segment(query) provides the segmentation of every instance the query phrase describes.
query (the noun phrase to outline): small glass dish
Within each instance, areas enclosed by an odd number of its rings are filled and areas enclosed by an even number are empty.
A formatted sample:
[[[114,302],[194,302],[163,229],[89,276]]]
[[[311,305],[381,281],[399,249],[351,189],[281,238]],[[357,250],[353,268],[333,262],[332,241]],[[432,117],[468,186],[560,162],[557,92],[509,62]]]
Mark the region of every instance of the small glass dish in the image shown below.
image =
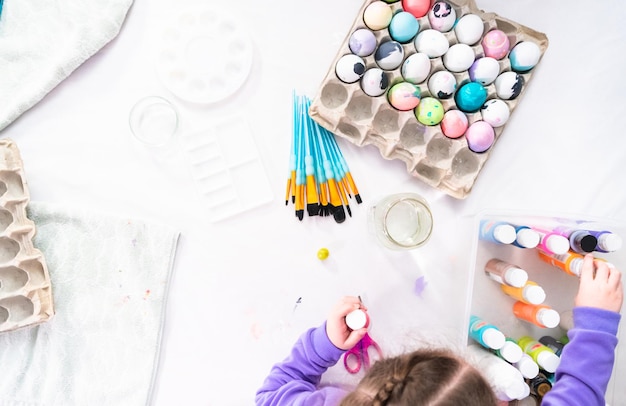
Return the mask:
[[[167,145],[172,142],[177,131],[179,122],[177,109],[166,99],[159,96],[148,96],[139,100],[130,111],[129,122],[132,133],[137,140],[147,147],[162,147]]]

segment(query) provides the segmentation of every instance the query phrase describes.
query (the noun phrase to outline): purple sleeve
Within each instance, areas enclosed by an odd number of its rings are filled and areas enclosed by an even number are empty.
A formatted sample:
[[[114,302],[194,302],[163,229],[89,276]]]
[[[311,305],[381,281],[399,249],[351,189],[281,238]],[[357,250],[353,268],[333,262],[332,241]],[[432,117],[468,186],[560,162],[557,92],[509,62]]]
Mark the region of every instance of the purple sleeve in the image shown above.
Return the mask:
[[[561,354],[561,362],[556,371],[556,380],[552,389],[543,397],[542,406],[582,405],[595,406],[604,406],[606,389],[611,376],[615,358],[615,348],[618,342],[617,335],[618,326],[621,318],[619,313],[596,308],[584,307],[573,308],[574,326],[568,333],[569,341],[565,346]]]
[[[256,394],[256,406],[306,405],[336,406],[347,393],[342,389],[330,386],[318,388],[323,373],[330,367],[337,363],[344,351],[334,346],[326,334],[326,324],[311,329],[304,333],[295,344],[289,356],[281,362],[274,365],[261,387]]]

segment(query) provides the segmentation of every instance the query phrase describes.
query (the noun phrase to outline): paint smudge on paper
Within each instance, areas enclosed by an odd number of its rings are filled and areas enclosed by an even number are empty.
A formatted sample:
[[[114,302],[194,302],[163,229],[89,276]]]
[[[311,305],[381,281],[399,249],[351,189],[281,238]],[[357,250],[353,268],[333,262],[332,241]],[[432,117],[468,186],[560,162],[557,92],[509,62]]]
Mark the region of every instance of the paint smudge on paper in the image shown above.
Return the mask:
[[[425,278],[424,276],[420,276],[415,282],[414,287],[414,291],[415,295],[421,298],[424,291],[428,283]]]

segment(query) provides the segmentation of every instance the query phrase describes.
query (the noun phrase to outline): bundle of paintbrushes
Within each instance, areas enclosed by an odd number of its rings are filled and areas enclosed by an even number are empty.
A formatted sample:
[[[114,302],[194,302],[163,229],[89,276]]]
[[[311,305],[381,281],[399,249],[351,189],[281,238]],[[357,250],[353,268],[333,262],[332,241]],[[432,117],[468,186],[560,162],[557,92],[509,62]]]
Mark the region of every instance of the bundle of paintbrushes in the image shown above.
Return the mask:
[[[299,96],[293,92],[293,134],[290,161],[290,172],[287,184],[285,203],[287,205],[290,198],[296,209],[295,213],[299,220],[303,220],[305,208],[309,216],[333,216],[337,223],[344,222],[347,213],[352,216],[349,201],[353,196],[359,205],[362,201],[346,162],[333,134],[310,118],[308,113],[311,101],[305,96]]]

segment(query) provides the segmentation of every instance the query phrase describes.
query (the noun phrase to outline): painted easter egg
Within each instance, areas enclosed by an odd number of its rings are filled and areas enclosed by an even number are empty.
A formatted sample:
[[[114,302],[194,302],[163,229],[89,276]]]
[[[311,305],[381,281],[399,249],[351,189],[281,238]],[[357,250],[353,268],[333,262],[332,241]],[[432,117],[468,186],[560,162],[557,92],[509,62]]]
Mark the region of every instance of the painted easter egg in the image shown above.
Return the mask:
[[[419,30],[419,22],[411,13],[405,11],[397,13],[393,16],[388,29],[392,39],[401,43],[408,43],[416,36]]]
[[[430,6],[430,0],[402,0],[402,9],[410,13],[417,18],[420,18],[424,16],[429,12]]]
[[[448,70],[454,72],[462,72],[468,70],[475,60],[475,55],[473,49],[467,44],[458,43],[451,46],[447,52],[443,56],[443,63]]]
[[[419,33],[415,38],[414,45],[417,51],[421,53],[424,53],[431,58],[439,57],[445,54],[449,48],[449,43],[444,34],[439,31],[432,29],[426,29]]]
[[[447,32],[451,30],[454,25],[456,21],[456,12],[450,3],[443,1],[437,1],[432,7],[428,13],[428,17],[431,28],[435,29],[442,32]]]
[[[477,82],[469,82],[462,85],[455,94],[455,101],[459,109],[465,112],[475,112],[479,110],[485,102],[487,97],[487,91],[484,86]]]
[[[486,122],[495,128],[503,126],[508,120],[510,116],[510,109],[507,103],[502,100],[498,99],[491,99],[486,101],[480,110],[482,118],[482,120]]]
[[[476,60],[469,69],[468,71],[471,81],[478,82],[485,86],[491,84],[496,78],[500,72],[500,66],[497,60],[491,57],[483,57]]]
[[[433,126],[439,124],[443,118],[444,114],[444,109],[442,103],[438,99],[431,97],[424,97],[420,102],[415,110],[415,114],[418,121],[424,125]]]
[[[492,57],[497,60],[503,59],[508,53],[510,48],[510,42],[507,35],[502,30],[495,29],[488,32],[483,38],[481,43],[485,56]]]
[[[468,148],[474,152],[481,153],[487,151],[492,146],[495,139],[495,132],[493,127],[484,121],[477,121],[471,124],[465,133],[465,137],[468,143]]]
[[[370,96],[375,97],[379,96],[385,93],[389,85],[389,80],[387,75],[382,69],[378,68],[372,68],[365,71],[360,83],[361,87],[365,94]]]
[[[461,43],[472,45],[476,44],[482,37],[484,30],[484,23],[478,15],[474,14],[467,14],[459,19],[455,25],[454,30],[457,40]]]
[[[446,112],[440,124],[443,133],[446,137],[455,139],[461,137],[466,131],[468,127],[468,119],[465,113],[464,113],[459,110],[453,109]]]
[[[374,57],[376,62],[379,67],[385,70],[393,70],[397,68],[402,64],[404,57],[404,49],[401,44],[396,41],[388,41],[381,43],[375,52]]]
[[[337,62],[335,67],[335,71],[338,78],[343,82],[348,83],[352,83],[356,82],[361,79],[365,71],[365,61],[360,57],[356,55],[352,54],[346,54],[341,57]]]
[[[428,80],[428,88],[431,94],[439,99],[449,99],[454,93],[456,89],[457,84],[455,76],[451,73],[444,70],[435,72]]]
[[[352,53],[359,56],[363,57],[371,55],[375,50],[377,45],[377,41],[374,33],[370,30],[365,28],[361,28],[353,32],[349,39],[349,47]]]
[[[532,69],[538,62],[541,55],[541,51],[539,47],[536,43],[529,41],[522,41],[513,47],[509,55],[511,67],[514,71],[521,72],[526,72]]]
[[[376,31],[381,30],[388,27],[392,19],[393,13],[391,6],[384,2],[379,0],[380,1],[375,1],[370,4],[365,8],[363,16],[363,20],[366,26],[372,30]]]
[[[402,65],[401,70],[402,77],[407,81],[416,84],[422,83],[427,78],[430,73],[431,67],[431,63],[430,59],[426,54],[420,53],[415,53],[406,58]]]
[[[523,76],[515,72],[508,71],[502,73],[496,78],[495,82],[496,94],[502,99],[506,100],[510,100],[514,99],[519,96],[521,92],[525,82]]]
[[[391,105],[398,110],[403,111],[408,111],[417,107],[420,102],[421,92],[419,87],[409,82],[400,82],[391,87],[388,92],[388,100]]]

